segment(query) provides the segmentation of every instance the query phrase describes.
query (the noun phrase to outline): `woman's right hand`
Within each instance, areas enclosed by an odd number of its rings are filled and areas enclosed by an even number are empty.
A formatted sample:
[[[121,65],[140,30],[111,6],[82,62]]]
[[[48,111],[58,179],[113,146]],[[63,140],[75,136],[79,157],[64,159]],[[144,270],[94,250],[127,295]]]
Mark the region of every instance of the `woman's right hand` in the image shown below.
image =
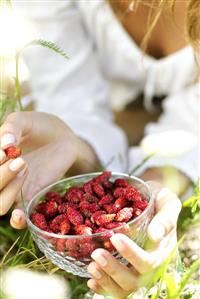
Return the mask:
[[[97,162],[95,154],[92,148],[74,134],[70,128],[63,122],[55,116],[43,113],[35,112],[17,112],[9,115],[0,130],[0,171],[1,175],[0,180],[0,216],[5,215],[16,201],[18,208],[13,210],[11,217],[11,225],[16,228],[20,229],[25,227],[25,217],[23,211],[19,209],[19,204],[17,197],[23,186],[23,195],[26,200],[30,200],[34,194],[38,192],[43,188],[59,179],[75,164],[78,171],[88,171],[83,167],[85,159],[90,161]],[[14,160],[7,160],[3,150],[12,145],[20,145],[22,152],[22,156]]]

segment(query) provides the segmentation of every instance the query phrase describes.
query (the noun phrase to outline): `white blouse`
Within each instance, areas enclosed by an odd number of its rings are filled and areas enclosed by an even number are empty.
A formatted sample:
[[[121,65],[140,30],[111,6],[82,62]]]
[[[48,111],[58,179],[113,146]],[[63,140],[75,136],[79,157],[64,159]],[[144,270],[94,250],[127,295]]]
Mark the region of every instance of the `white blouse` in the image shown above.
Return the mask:
[[[62,47],[68,54],[70,58],[68,61],[46,49],[42,49],[38,47],[26,51],[25,58],[31,74],[30,84],[32,92],[32,97],[37,101],[37,110],[53,113],[60,117],[79,135],[86,140],[93,146],[104,165],[109,165],[110,170],[121,171],[126,171],[139,163],[146,155],[141,148],[130,148],[128,153],[127,140],[122,130],[113,123],[110,107],[111,104],[120,109],[128,102],[135,99],[143,91],[145,98],[146,109],[153,109],[152,100],[153,96],[166,95],[163,107],[164,111],[158,123],[147,125],[146,134],[171,130],[183,130],[195,135],[198,141],[199,127],[199,85],[194,83],[197,72],[192,48],[188,46],[179,51],[164,58],[157,60],[148,55],[144,55],[119,22],[108,3],[104,0],[78,0],[30,2],[15,2],[17,8],[32,21],[38,33],[38,37],[53,41]],[[199,173],[198,160],[199,149],[197,144],[188,152],[173,158],[165,158],[157,155],[146,164],[141,171],[150,166],[171,165],[177,167],[192,179],[196,180]]]

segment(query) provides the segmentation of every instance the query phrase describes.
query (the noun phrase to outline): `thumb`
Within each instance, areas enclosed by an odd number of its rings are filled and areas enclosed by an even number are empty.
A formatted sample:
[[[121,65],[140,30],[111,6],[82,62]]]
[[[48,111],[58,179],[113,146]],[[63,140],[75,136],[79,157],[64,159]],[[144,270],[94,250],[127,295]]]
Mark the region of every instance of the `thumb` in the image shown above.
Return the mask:
[[[160,192],[158,193],[157,194],[156,199],[157,203],[157,207],[159,207],[156,212],[156,214],[152,220],[148,228],[148,234],[151,240],[155,242],[159,242],[166,235],[176,228],[177,221],[181,208],[181,203],[177,196],[167,188],[162,188]]]
[[[2,149],[4,149],[12,145],[20,144],[22,137],[28,133],[32,126],[32,123],[31,118],[27,117],[26,113],[22,112],[17,112],[9,114],[3,125],[1,126],[0,131],[0,145]]]

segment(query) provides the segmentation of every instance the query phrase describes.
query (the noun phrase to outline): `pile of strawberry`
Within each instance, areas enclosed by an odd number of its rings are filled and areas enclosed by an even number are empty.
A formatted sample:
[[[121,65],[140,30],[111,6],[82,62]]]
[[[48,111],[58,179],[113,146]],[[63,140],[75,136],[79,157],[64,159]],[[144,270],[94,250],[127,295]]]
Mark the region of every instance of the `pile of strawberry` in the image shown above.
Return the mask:
[[[122,178],[118,178],[113,182],[110,180],[112,173],[107,171],[85,183],[81,186],[76,186],[70,187],[64,195],[54,192],[48,192],[45,196],[45,201],[38,204],[35,209],[30,218],[33,224],[44,231],[64,235],[87,235],[81,248],[80,239],[61,239],[56,242],[56,250],[70,250],[70,255],[77,258],[88,256],[96,247],[103,247],[111,250],[113,249],[109,240],[112,234],[105,233],[112,229],[119,227],[138,216],[144,211],[148,204],[147,200],[140,194],[138,190],[128,183],[128,181]],[[97,233],[102,233],[105,232],[104,237],[92,237],[88,238],[88,236]]]

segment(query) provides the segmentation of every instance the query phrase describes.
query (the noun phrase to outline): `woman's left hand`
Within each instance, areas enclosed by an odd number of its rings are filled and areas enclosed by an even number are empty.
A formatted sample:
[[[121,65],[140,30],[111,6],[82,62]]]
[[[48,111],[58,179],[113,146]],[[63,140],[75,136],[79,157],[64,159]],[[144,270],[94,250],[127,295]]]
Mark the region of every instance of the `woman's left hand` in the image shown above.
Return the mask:
[[[91,255],[94,261],[88,266],[88,270],[93,278],[88,281],[88,286],[97,294],[106,294],[112,296],[116,299],[123,299],[136,290],[141,286],[141,279],[144,274],[153,272],[156,268],[160,266],[164,260],[168,257],[176,245],[176,226],[179,213],[181,209],[181,205],[180,201],[176,195],[168,189],[159,187],[156,183],[151,182],[150,185],[155,197],[155,205],[156,213],[148,228],[148,236],[153,241],[154,245],[151,250],[145,251],[134,242],[126,236],[122,234],[116,234],[111,238],[111,242],[119,253],[132,265],[129,267],[122,264],[107,251],[103,249],[96,249]]]

